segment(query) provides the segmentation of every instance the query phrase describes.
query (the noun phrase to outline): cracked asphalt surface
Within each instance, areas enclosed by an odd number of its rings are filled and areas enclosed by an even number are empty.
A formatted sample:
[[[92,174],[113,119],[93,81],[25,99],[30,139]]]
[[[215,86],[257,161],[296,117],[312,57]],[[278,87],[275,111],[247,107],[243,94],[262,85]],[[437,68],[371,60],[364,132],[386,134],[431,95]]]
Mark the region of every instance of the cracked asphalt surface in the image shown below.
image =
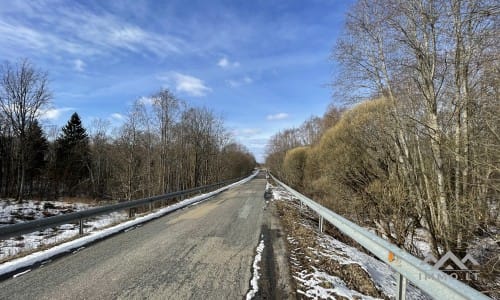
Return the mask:
[[[74,254],[67,255],[23,275],[0,282],[0,299],[243,299],[248,291],[251,277],[251,267],[260,237],[263,218],[265,179],[258,178],[218,195],[210,200],[174,213],[145,224],[133,230],[119,234],[94,244]]]

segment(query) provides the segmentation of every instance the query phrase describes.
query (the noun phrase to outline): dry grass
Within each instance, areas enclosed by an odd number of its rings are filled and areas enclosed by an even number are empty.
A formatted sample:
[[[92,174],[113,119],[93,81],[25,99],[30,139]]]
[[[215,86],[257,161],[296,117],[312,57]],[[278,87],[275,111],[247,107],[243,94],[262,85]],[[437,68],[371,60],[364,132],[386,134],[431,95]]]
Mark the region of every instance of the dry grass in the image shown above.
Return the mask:
[[[306,268],[311,271],[314,267],[332,275],[340,278],[346,283],[349,288],[369,296],[388,299],[376,287],[366,271],[356,264],[341,264],[334,260],[315,254],[321,250],[317,240],[317,232],[312,226],[308,226],[307,223],[317,225],[317,220],[314,220],[314,216],[304,211],[302,213],[296,203],[285,201],[274,201],[283,227],[287,235],[294,238],[294,243],[288,242],[288,246],[292,251],[296,259],[302,268]],[[333,236],[341,240],[350,240],[339,232],[329,228],[327,231],[337,233]],[[301,271],[300,267],[290,263],[291,272],[296,272]],[[329,282],[325,282],[321,285],[328,288],[331,284]],[[297,281],[296,284],[301,285]]]
[[[100,201],[97,199],[92,198],[88,197],[62,197],[56,200],[68,203],[82,203],[92,205],[97,205]]]

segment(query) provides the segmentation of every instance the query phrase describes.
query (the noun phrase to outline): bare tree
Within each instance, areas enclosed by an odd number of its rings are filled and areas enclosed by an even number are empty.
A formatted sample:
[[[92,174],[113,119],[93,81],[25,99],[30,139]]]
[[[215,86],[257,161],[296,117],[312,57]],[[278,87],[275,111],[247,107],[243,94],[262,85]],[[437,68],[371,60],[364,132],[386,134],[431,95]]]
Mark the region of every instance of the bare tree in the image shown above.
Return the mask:
[[[166,193],[171,188],[168,184],[172,182],[168,178],[171,173],[170,168],[173,163],[169,154],[171,154],[171,145],[169,144],[173,139],[173,127],[180,113],[180,109],[181,103],[168,89],[163,89],[151,97],[153,102],[153,107],[159,132],[160,142],[159,146],[160,156],[160,173],[158,178],[159,182],[158,186],[160,193]]]
[[[27,133],[29,128],[43,110],[49,103],[52,97],[51,93],[48,89],[48,83],[47,74],[38,70],[27,60],[24,60],[15,65],[6,62],[2,67],[1,72],[2,76],[0,85],[0,110],[10,123],[19,142],[18,154],[19,156],[19,162],[17,178],[17,199],[22,200],[24,192],[24,188],[26,168],[26,153]]]
[[[143,169],[144,167],[144,139],[145,133],[141,121],[141,117],[143,110],[143,104],[138,101],[136,101],[129,110],[126,121],[119,130],[119,135],[115,142],[115,151],[114,176],[118,187],[116,190],[120,197],[130,201],[136,197],[145,196],[144,175]]]
[[[438,253],[438,242],[446,249],[464,249],[464,242],[485,213],[474,213],[471,205],[482,202],[487,171],[475,156],[482,151],[478,143],[485,120],[473,116],[486,107],[487,101],[479,96],[486,95],[481,82],[490,71],[488,66],[498,61],[498,44],[495,40],[495,21],[498,17],[498,10],[492,1],[444,0],[388,0],[359,0],[347,16],[345,34],[338,42],[335,57],[343,68],[334,87],[353,100],[383,97],[389,100],[394,125],[386,129],[392,136],[392,144],[397,157],[398,181],[403,182],[407,193],[423,218],[422,225],[430,231],[432,249]],[[487,163],[492,159],[485,156]]]
[[[191,108],[182,113],[181,124],[186,142],[187,149],[184,150],[189,154],[189,165],[192,172],[192,176],[190,181],[193,186],[204,184],[212,180],[211,176],[213,166],[211,162],[216,162],[218,153],[223,147],[218,143],[224,139],[219,138],[224,135],[224,129],[222,125],[222,120],[216,116],[209,110],[205,108]]]
[[[90,167],[89,173],[94,197],[109,197],[106,193],[109,187],[111,171],[112,170],[110,148],[110,139],[108,132],[110,125],[109,121],[97,118],[93,120],[89,131],[90,133],[90,146],[92,161]]]

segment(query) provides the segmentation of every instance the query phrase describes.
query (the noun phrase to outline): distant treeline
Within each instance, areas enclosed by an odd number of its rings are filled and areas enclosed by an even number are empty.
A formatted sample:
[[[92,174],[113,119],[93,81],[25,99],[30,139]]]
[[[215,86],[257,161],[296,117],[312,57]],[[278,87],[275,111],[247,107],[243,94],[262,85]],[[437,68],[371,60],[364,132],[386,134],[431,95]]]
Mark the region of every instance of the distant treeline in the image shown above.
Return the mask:
[[[425,230],[432,253],[438,255],[450,250],[457,254],[465,252],[474,238],[487,232],[489,224],[499,226],[500,164],[500,74],[498,32],[498,10],[492,1],[373,1],[363,0],[357,2],[348,14],[344,34],[337,43],[333,55],[341,70],[333,84],[336,97],[350,103],[359,103],[342,110],[332,107],[323,118],[313,118],[297,129],[289,129],[276,134],[269,143],[266,163],[277,176],[336,211],[362,224],[373,228],[394,243],[420,255],[412,242],[416,228]],[[359,99],[370,99],[360,103]]]
[[[135,199],[217,182],[246,175],[256,166],[255,158],[245,147],[233,141],[221,118],[206,108],[190,107],[165,88],[145,100],[137,100],[130,108],[120,128],[110,128],[109,121],[95,120],[88,129],[83,126],[79,116],[75,111],[65,126],[52,139],[48,139],[39,122],[40,115],[49,108],[51,97],[45,73],[36,69],[29,61],[25,60],[15,64],[5,62],[0,71],[0,197],[23,199],[27,198],[54,199],[64,196],[103,199]]]

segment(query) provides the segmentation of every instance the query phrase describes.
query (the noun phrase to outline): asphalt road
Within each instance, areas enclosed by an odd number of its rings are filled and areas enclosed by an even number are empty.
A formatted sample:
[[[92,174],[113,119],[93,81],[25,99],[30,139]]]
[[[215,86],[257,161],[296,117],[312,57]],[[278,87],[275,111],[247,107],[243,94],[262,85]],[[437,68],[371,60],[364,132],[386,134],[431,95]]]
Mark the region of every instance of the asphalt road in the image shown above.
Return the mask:
[[[263,196],[266,180],[257,178],[221,194],[208,201],[182,210],[148,223],[131,231],[119,234],[90,246],[76,253],[65,256],[21,276],[0,282],[0,299],[240,299],[244,298],[249,288],[252,272],[251,267],[264,223],[265,203]]]

